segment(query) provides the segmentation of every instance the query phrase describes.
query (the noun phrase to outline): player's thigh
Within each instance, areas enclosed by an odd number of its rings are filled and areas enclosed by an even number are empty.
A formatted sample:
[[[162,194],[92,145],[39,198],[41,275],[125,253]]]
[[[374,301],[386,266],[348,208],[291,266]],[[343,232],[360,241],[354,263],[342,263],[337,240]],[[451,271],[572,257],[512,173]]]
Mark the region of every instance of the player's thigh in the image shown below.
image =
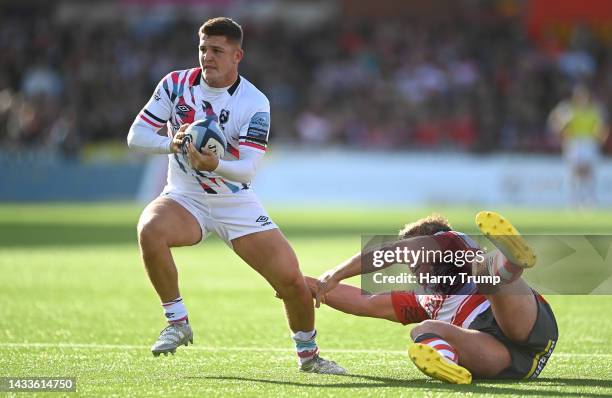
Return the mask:
[[[278,228],[250,234],[233,239],[231,243],[234,250],[241,258],[255,270],[263,276],[275,287],[280,284],[296,282],[297,278],[303,282],[303,277],[299,269],[298,262],[296,255],[289,243]]]
[[[536,321],[538,313],[536,297],[531,289],[524,280],[518,279],[512,283],[502,286],[496,294],[488,295],[487,298],[491,304],[491,308],[496,321],[505,336],[514,342],[518,343],[522,343],[527,341]]]
[[[138,223],[138,233],[141,244],[149,242],[165,242],[169,247],[186,246],[193,245],[199,242],[202,237],[202,232],[201,227],[196,218],[185,208],[177,202],[171,199],[163,197],[158,197],[153,201],[143,210]]]
[[[462,328],[442,321],[438,321],[426,320],[415,326],[411,333],[413,338],[423,333],[433,333],[445,340],[457,350],[459,358],[459,364],[469,370],[476,377],[494,377],[511,364],[511,357],[507,348],[500,342],[492,336],[484,332]]]

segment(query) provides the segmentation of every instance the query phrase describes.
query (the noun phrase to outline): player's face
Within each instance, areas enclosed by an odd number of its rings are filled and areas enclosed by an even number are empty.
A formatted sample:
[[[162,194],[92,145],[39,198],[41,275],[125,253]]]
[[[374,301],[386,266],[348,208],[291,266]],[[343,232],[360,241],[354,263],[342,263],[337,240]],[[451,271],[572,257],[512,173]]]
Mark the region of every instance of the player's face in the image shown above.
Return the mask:
[[[243,51],[238,44],[227,40],[226,36],[210,36],[200,35],[199,52],[199,58],[204,80],[210,87],[225,87],[232,84],[236,80],[238,72],[238,65],[243,56]]]

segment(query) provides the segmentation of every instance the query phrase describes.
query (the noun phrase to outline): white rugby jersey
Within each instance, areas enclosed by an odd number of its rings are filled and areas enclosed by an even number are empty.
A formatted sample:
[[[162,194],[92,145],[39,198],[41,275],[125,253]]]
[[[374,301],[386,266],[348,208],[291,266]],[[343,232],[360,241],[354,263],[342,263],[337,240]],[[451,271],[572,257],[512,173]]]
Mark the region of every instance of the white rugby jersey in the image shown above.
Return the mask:
[[[211,88],[202,79],[201,67],[191,69],[171,72],[161,80],[151,98],[136,118],[135,124],[144,125],[156,132],[166,123],[169,136],[173,136],[183,124],[208,117],[215,117],[229,144],[222,160],[238,160],[244,151],[253,151],[263,154],[267,148],[270,123],[270,106],[267,97],[247,80],[240,76],[234,84],[225,88]],[[243,183],[229,180],[213,172],[196,171],[188,165],[184,156],[180,154],[170,154],[167,185],[166,189],[175,189],[187,194],[231,194],[249,188],[250,183]]]

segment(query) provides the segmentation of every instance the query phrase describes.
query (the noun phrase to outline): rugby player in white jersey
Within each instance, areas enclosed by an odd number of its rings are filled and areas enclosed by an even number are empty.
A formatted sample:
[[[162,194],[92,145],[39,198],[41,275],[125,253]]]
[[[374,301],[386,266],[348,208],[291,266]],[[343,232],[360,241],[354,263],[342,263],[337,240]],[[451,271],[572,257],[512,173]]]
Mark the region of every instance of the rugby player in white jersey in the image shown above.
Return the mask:
[[[496,285],[475,283],[435,284],[425,286],[424,294],[407,291],[395,291],[390,294],[366,295],[359,288],[338,283],[346,278],[381,270],[372,266],[372,251],[357,255],[322,275],[318,280],[306,277],[317,306],[322,302],[336,309],[353,315],[385,319],[404,324],[416,324],[410,334],[414,343],[409,348],[409,357],[422,372],[432,377],[446,382],[463,384],[471,382],[473,376],[479,378],[536,378],[543,369],[555,346],[558,336],[556,320],[549,304],[520,277],[524,269],[535,265],[536,256],[514,227],[501,216],[493,212],[480,212],[475,219],[481,230],[498,249],[484,255],[467,271],[476,276],[498,276],[500,282]],[[451,230],[447,220],[437,214],[406,226],[400,233],[400,241],[392,244],[389,249],[401,248],[434,250],[471,251],[480,250],[476,242],[466,235]],[[458,272],[455,264],[430,264],[419,262],[412,270],[416,274],[427,272],[439,275],[452,275]]]
[[[268,281],[283,300],[301,371],[317,373],[344,374],[345,370],[333,362],[321,358],[315,341],[314,308],[310,292],[299,267],[297,257],[288,242],[268,215],[251,189],[250,184],[266,151],[270,124],[270,108],[268,98],[237,72],[243,56],[242,43],[243,32],[241,26],[229,18],[221,17],[208,20],[199,28],[199,68],[171,72],[161,80],[151,98],[136,118],[128,134],[128,147],[143,152],[169,154],[169,166],[167,184],[162,193],[145,208],[138,223],[138,235],[141,254],[150,279],[159,296],[169,325],[163,329],[152,349],[154,355],[174,353],[178,346],[194,342],[186,307],[179,291],[177,271],[170,248],[197,244],[210,233],[215,233],[223,240],[248,264]],[[183,149],[184,132],[190,123],[204,118],[215,118],[227,139],[228,145],[222,160],[204,148],[201,152],[188,142]],[[156,134],[165,124],[168,131],[167,137]]]

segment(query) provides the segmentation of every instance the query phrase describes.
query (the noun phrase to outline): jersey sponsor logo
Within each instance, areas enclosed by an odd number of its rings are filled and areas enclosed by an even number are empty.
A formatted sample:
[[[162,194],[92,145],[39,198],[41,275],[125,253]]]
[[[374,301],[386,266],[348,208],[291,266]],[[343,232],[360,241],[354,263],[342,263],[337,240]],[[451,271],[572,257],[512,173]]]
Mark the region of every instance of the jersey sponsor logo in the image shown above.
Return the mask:
[[[250,121],[247,132],[247,137],[256,139],[257,140],[267,141],[267,137],[270,125],[270,114],[267,112],[258,112],[253,115]]]
[[[220,114],[219,119],[220,124],[226,124],[229,119],[230,110],[223,109]]]
[[[195,118],[195,110],[185,103],[184,97],[180,97],[178,102],[175,108],[177,117],[179,118],[181,123],[192,123]]]

